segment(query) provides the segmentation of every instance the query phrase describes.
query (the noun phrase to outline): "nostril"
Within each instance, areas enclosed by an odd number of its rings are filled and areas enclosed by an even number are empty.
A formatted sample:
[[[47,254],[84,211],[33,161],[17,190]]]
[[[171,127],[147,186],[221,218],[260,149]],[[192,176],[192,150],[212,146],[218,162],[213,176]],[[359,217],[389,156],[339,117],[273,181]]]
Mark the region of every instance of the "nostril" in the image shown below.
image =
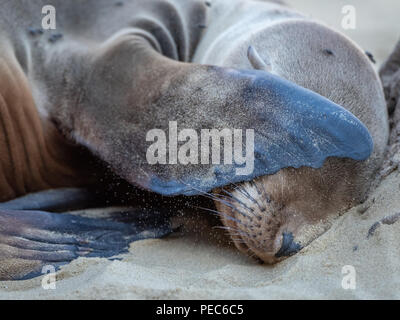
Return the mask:
[[[287,257],[292,255],[296,253],[302,249],[302,246],[294,241],[294,237],[292,233],[291,232],[287,233],[285,231],[282,235],[283,239],[282,240],[282,245],[278,252],[274,256],[278,258],[281,257]]]

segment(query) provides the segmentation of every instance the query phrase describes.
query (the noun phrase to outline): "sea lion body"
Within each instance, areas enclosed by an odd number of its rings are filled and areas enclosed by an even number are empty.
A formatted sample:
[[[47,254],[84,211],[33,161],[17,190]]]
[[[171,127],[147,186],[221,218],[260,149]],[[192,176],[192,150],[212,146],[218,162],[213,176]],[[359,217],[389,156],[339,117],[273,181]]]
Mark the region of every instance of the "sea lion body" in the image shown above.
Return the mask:
[[[61,110],[66,101],[70,110],[78,103],[80,93],[76,83],[69,84],[69,77],[78,82],[74,74],[84,62],[80,56],[89,53],[91,44],[98,47],[120,30],[127,29],[153,37],[146,29],[160,28],[156,35],[159,39],[152,42],[165,56],[181,61],[189,61],[202,31],[197,26],[203,22],[205,9],[201,2],[192,2],[188,5],[183,1],[172,2],[131,0],[120,7],[109,1],[87,1],[78,14],[73,4],[62,1],[25,1],[21,0],[12,3],[5,1],[1,5],[3,9],[0,15],[0,72],[1,118],[4,122],[0,132],[1,161],[0,178],[0,201],[5,201],[30,193],[52,188],[85,186],[95,183],[89,163],[91,159],[78,144],[87,144],[77,136],[71,137],[70,119]],[[57,10],[57,30],[41,30],[42,8],[50,4]],[[119,90],[130,91],[128,87],[123,88],[123,82]],[[187,16],[191,17],[189,22],[181,19]],[[69,70],[74,75],[67,75],[65,70]],[[171,34],[169,29],[175,30],[175,34]]]
[[[257,1],[216,1],[211,4],[195,0],[129,0],[121,6],[106,0],[89,0],[77,5],[69,1],[3,1],[0,23],[0,82],[0,119],[4,121],[0,131],[0,145],[8,151],[0,157],[0,199],[9,200],[27,193],[57,187],[80,186],[99,182],[91,178],[90,154],[79,155],[82,147],[104,162],[117,174],[135,186],[166,195],[207,194],[215,199],[224,223],[242,238],[238,249],[249,250],[265,261],[272,263],[297,251],[322,233],[321,228],[338,212],[364,199],[380,164],[387,137],[387,121],[380,82],[366,56],[348,39],[281,6]],[[35,269],[50,260],[65,262],[94,250],[98,256],[96,240],[105,224],[83,221],[74,229],[72,217],[39,212],[22,217],[23,211],[15,211],[14,205],[0,209],[1,225],[13,227],[0,229],[0,258],[16,261],[0,270],[0,277],[6,278],[8,270],[19,270],[11,278],[25,277],[34,260]],[[151,165],[146,162],[146,133],[153,129],[166,129],[170,121],[178,121],[181,128],[255,128],[255,171],[246,177],[233,175],[235,165],[223,166],[212,163],[184,166],[163,164]],[[110,255],[121,250],[128,239],[139,239],[147,235],[124,225],[114,224],[111,228],[116,234],[116,244],[105,240],[102,249]],[[57,11],[57,30],[40,32],[40,12],[44,5],[53,5]],[[269,72],[253,70],[246,56],[250,45],[255,47]],[[71,239],[78,239],[83,248],[71,250]],[[58,230],[68,230],[70,237],[53,234]],[[16,233],[27,241],[22,244],[13,238]],[[167,229],[161,228],[152,234],[164,235]],[[53,233],[42,232],[39,227],[51,229]],[[90,240],[82,241],[82,231]]]

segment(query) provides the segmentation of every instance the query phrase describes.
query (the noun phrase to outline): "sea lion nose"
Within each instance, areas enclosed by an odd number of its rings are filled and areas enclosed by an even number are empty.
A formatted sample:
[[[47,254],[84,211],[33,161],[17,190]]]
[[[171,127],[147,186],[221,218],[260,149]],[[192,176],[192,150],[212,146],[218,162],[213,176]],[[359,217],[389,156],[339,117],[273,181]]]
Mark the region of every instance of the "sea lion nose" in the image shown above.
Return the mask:
[[[291,256],[292,255],[296,253],[302,249],[302,246],[294,241],[294,237],[292,233],[290,232],[283,232],[282,237],[282,244],[280,249],[279,250],[275,255],[276,258],[285,257]]]

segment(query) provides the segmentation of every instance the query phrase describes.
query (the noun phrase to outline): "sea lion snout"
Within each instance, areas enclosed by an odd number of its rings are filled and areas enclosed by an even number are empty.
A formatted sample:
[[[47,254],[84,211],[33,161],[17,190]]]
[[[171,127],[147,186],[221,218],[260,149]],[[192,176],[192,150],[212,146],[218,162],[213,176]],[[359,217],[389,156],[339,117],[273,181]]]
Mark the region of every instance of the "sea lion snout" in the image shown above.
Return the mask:
[[[295,213],[292,209],[285,206],[281,199],[273,199],[266,190],[265,178],[266,177],[234,186],[229,190],[223,189],[219,191],[219,198],[221,201],[216,200],[216,206],[221,215],[221,219],[238,250],[248,255],[269,264],[274,264],[300,251],[304,247],[301,243],[297,241],[296,236],[303,226],[304,220],[301,214]]]

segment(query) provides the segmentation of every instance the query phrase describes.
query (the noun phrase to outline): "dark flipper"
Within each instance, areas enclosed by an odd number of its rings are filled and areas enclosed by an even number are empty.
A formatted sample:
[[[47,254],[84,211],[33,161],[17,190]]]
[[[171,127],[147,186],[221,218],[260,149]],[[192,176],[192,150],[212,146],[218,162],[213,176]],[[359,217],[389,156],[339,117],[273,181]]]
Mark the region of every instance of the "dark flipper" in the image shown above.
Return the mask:
[[[358,118],[342,107],[316,93],[278,76],[267,72],[254,70],[239,70],[177,62],[162,56],[150,45],[146,37],[137,34],[135,30],[126,30],[110,38],[101,48],[93,53],[96,58],[90,58],[85,65],[90,66],[90,77],[82,84],[85,92],[79,106],[83,111],[78,115],[67,109],[75,126],[69,128],[93,153],[108,164],[113,171],[135,186],[167,196],[184,195],[197,195],[227,185],[227,181],[238,182],[249,181],[257,177],[274,174],[283,168],[322,167],[328,157],[349,158],[360,161],[368,158],[373,150],[373,140],[367,128]],[[214,161],[210,145],[215,142],[220,148],[215,155],[227,154],[228,162],[221,158]],[[216,139],[202,139],[202,132],[211,129],[217,130]],[[190,143],[181,144],[186,140],[184,129],[190,129]],[[221,130],[228,135],[226,148],[221,137]],[[236,146],[232,141],[235,128],[237,133]],[[241,151],[246,151],[246,162],[241,157]],[[184,150],[189,150],[192,158],[188,159]],[[112,92],[115,94],[103,95],[98,92]],[[167,145],[167,135],[172,142]],[[252,59],[257,62],[254,51]],[[103,81],[112,78],[112,83]]]
[[[36,193],[29,194],[25,196],[6,202],[0,204],[0,210],[4,209],[7,210],[36,210],[56,212],[63,212],[106,205],[105,199],[92,190],[75,188],[67,188],[63,189],[58,189],[48,190]]]
[[[57,214],[39,211],[20,211],[0,210],[0,280],[18,280],[31,278],[41,275],[42,267],[50,264],[56,268],[62,265],[66,264],[79,257],[112,257],[127,251],[130,243],[134,241],[151,238],[159,238],[172,232],[168,217],[166,215],[143,211],[139,214],[135,212],[123,212],[116,215],[126,221],[129,216],[129,223],[106,220],[85,218],[68,214]]]

